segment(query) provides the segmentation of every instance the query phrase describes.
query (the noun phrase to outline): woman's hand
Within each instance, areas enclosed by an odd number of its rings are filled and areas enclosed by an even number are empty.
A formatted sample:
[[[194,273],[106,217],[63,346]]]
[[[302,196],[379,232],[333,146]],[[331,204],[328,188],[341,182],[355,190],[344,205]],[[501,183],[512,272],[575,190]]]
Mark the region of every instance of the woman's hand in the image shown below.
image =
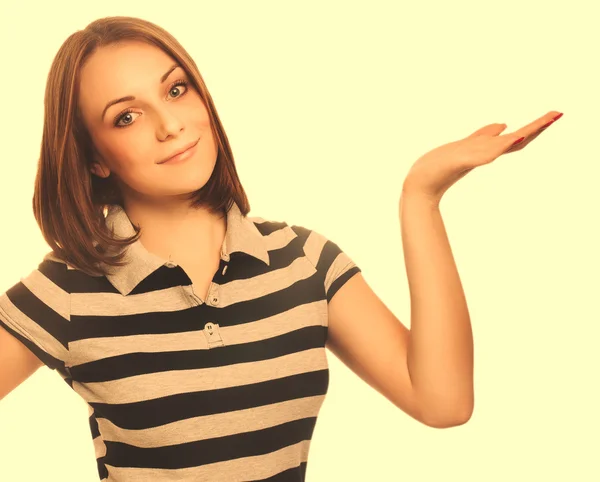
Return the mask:
[[[562,116],[562,112],[552,111],[512,133],[500,135],[506,128],[506,124],[491,124],[479,129],[464,139],[449,143],[436,148],[422,156],[414,163],[405,179],[403,187],[403,193],[417,194],[428,198],[435,202],[439,201],[447,189],[473,169],[478,166],[490,163],[501,155],[523,149],[551,124]]]

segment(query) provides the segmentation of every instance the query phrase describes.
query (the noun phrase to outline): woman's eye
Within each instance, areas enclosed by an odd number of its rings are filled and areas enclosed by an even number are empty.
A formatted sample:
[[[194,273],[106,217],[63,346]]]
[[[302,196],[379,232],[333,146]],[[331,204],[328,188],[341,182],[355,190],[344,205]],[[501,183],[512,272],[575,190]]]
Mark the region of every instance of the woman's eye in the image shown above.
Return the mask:
[[[180,81],[177,81],[170,87],[169,92],[171,94],[174,92],[179,92],[179,95],[175,94],[174,97],[180,97],[184,95],[187,91],[188,87],[187,85],[187,81],[183,80],[178,80]],[[185,88],[182,94],[181,91],[181,87],[184,86]]]
[[[137,114],[137,113],[130,110],[121,114],[117,119],[115,123],[116,128],[117,127],[125,127],[133,122],[132,115]],[[125,121],[124,125],[123,123],[122,125],[121,121]]]

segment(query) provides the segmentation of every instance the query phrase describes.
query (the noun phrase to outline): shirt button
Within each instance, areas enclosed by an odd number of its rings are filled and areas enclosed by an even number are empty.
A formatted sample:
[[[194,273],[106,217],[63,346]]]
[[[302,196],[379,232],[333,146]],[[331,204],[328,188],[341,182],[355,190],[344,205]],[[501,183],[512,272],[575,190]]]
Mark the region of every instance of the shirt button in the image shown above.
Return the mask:
[[[204,331],[208,345],[208,349],[216,346],[224,346],[224,343],[219,331],[219,325],[215,323],[210,322],[205,325]]]
[[[172,268],[176,266],[177,265],[173,262],[169,261],[165,263],[166,266],[170,268]]]
[[[219,300],[218,293],[218,288],[217,286],[213,286],[213,290],[209,293],[208,298],[210,304],[215,305],[217,304]]]

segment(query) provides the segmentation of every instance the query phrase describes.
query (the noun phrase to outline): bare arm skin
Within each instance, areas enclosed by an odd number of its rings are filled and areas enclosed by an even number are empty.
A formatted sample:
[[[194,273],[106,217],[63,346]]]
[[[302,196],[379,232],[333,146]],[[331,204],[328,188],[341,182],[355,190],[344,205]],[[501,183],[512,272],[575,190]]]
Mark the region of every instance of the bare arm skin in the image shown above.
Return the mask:
[[[0,326],[0,401],[28,378],[43,365],[43,362],[38,358],[24,345],[11,334]]]

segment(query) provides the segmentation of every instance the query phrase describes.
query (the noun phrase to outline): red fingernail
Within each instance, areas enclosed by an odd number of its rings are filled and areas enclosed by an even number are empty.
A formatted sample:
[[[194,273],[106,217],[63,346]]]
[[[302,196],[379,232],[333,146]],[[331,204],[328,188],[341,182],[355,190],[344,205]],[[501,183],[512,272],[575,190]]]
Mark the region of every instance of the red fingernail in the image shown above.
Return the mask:
[[[521,142],[526,138],[524,137],[522,137],[520,138],[513,143],[512,145],[515,145]]]
[[[549,126],[555,122],[555,120],[554,120],[552,121],[551,121],[546,124],[539,129],[543,129]]]
[[[562,114],[564,113],[559,113],[556,117],[553,118],[554,122],[555,121],[564,115]]]

